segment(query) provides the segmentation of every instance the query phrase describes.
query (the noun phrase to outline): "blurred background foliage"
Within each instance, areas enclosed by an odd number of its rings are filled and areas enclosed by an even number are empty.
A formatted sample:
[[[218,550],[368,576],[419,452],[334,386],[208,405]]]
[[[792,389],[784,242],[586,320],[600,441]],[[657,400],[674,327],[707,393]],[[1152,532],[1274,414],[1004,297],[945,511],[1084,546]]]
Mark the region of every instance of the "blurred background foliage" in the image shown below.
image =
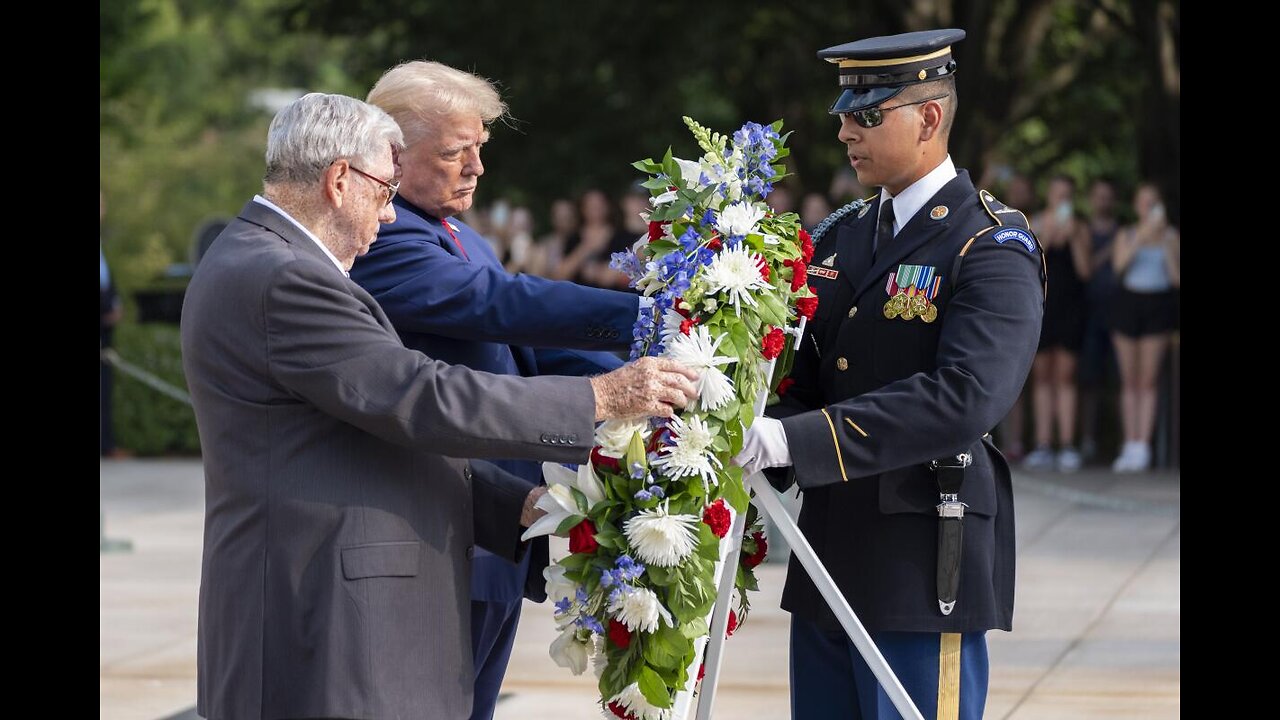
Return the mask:
[[[599,186],[616,195],[638,177],[629,162],[666,150],[692,157],[695,148],[680,115],[728,133],[748,120],[766,123],[782,117],[791,135],[792,193],[825,192],[847,163],[835,137],[838,122],[825,111],[836,94],[836,68],[815,58],[818,49],[864,37],[935,27],[961,27],[969,34],[956,48],[960,109],[950,145],[955,162],[998,193],[1012,171],[1029,175],[1041,191],[1054,171],[1075,176],[1082,189],[1098,176],[1112,179],[1125,198],[1140,179],[1154,179],[1165,189],[1170,218],[1179,219],[1180,3],[1174,0],[808,0],[802,3],[652,0],[648,2],[456,0],[104,0],[100,5],[100,176],[108,210],[102,228],[103,248],[126,300],[126,326],[136,318],[133,293],[156,284],[170,265],[189,262],[194,233],[205,220],[233,215],[260,188],[266,127],[276,107],[307,90],[363,96],[384,70],[403,60],[431,58],[497,81],[514,119],[493,129],[477,205],[501,198],[533,208],[541,232],[550,201]],[[122,447],[175,448],[183,443],[140,441],[130,427],[119,428]],[[124,331],[124,338],[164,354],[157,333]],[[123,378],[116,383],[121,412],[131,403],[126,394],[151,392]]]

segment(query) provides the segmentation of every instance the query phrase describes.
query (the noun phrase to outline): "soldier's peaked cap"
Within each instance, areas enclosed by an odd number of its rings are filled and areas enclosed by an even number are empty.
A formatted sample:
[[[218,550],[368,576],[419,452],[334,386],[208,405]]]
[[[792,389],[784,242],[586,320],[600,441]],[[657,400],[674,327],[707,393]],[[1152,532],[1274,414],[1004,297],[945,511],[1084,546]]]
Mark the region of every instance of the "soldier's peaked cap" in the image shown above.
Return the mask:
[[[935,80],[956,73],[956,63],[952,56],[951,46],[965,38],[965,31],[958,29],[937,29],[868,38],[819,50],[818,57],[838,65],[841,93],[829,110],[832,115],[874,107],[897,95],[909,85]]]

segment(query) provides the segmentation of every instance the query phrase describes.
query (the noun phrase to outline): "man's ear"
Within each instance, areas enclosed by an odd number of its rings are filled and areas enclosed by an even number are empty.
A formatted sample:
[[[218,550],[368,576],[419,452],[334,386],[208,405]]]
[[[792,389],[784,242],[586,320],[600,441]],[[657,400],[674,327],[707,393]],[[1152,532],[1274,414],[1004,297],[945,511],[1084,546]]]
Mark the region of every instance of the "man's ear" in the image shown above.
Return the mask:
[[[919,138],[922,142],[932,140],[941,130],[942,123],[944,119],[944,109],[938,100],[931,100],[922,104],[921,112],[922,124]]]
[[[323,186],[323,194],[325,198],[334,208],[341,208],[345,197],[351,190],[350,186],[353,180],[352,174],[349,170],[349,163],[344,159],[339,159],[328,166],[322,178]]]

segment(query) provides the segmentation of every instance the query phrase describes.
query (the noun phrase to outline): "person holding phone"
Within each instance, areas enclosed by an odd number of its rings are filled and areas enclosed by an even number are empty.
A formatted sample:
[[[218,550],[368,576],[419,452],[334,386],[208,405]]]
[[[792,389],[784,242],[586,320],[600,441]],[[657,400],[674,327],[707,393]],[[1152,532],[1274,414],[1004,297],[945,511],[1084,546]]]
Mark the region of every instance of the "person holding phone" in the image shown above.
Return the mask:
[[[1048,279],[1048,288],[1040,342],[1032,370],[1032,401],[1035,424],[1036,448],[1026,456],[1023,465],[1029,469],[1074,472],[1080,468],[1082,460],[1076,446],[1077,382],[1077,360],[1084,336],[1086,281],[1090,274],[1090,239],[1087,226],[1076,214],[1073,203],[1075,183],[1068,175],[1057,175],[1049,182],[1045,209],[1032,218],[1032,227],[1044,248]],[[1057,429],[1058,449],[1056,456],[1051,446],[1055,424]]]
[[[1150,438],[1153,432],[1157,399],[1157,382],[1161,363],[1178,320],[1178,289],[1180,285],[1180,233],[1167,222],[1159,189],[1152,182],[1138,186],[1134,201],[1137,222],[1117,233],[1112,265],[1121,283],[1111,307],[1110,320],[1121,378],[1121,418],[1126,440],[1112,467],[1114,472],[1142,472],[1151,464]]]

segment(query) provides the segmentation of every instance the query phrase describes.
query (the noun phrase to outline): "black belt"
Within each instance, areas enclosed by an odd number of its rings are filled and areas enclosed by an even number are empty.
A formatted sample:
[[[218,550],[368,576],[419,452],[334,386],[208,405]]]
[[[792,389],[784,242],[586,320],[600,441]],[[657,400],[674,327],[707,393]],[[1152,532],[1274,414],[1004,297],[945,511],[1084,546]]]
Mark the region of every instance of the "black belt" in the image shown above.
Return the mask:
[[[936,472],[941,500],[937,506],[939,517],[938,552],[936,584],[939,609],[943,615],[950,615],[957,601],[963,533],[963,518],[966,505],[959,501],[958,495],[963,484],[966,468],[972,463],[972,454],[962,453],[955,456],[932,461],[929,466]]]

